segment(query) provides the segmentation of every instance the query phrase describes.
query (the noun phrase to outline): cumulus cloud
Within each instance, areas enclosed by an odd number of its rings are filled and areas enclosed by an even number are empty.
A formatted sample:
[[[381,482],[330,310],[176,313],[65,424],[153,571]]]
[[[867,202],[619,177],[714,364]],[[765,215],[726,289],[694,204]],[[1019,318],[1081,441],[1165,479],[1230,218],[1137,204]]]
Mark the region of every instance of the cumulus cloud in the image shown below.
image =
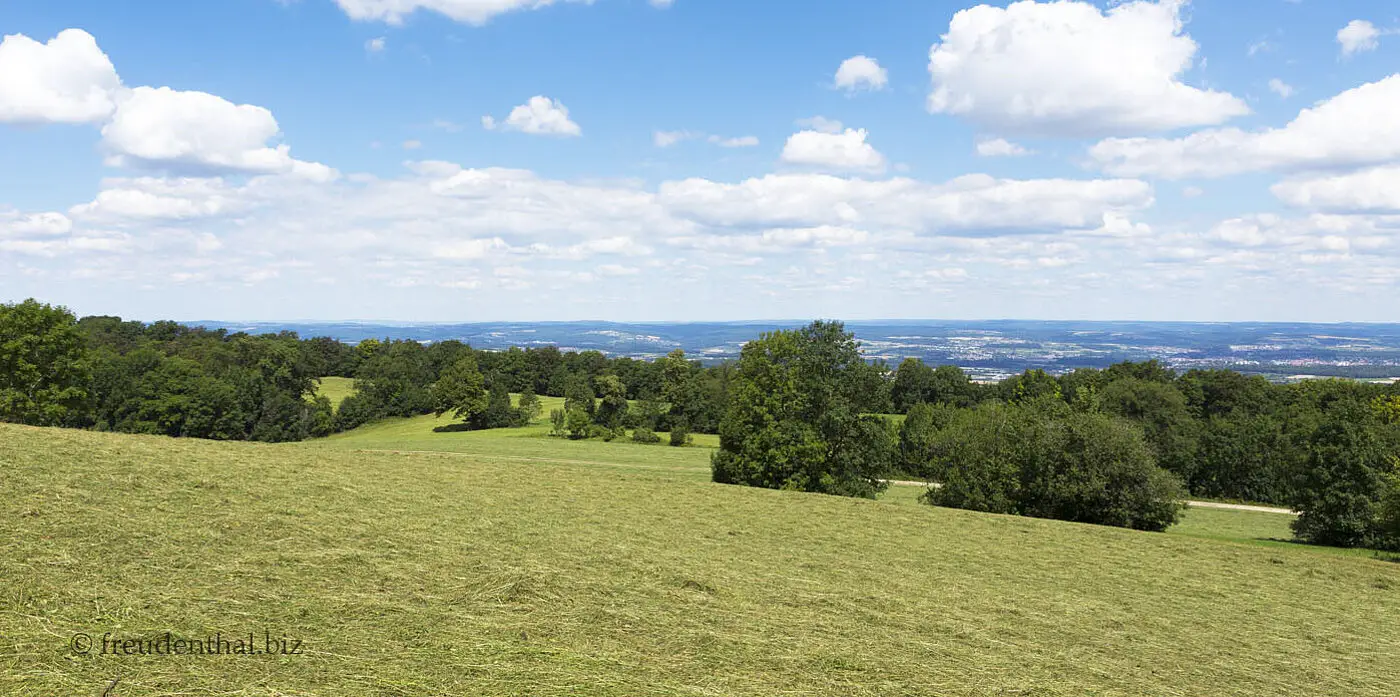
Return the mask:
[[[1120,176],[1158,176],[1168,178],[1217,177],[1255,171],[1272,171],[1380,164],[1400,158],[1400,119],[1378,118],[1378,115],[1400,112],[1400,73],[1380,81],[1356,87],[1302,112],[1287,126],[1251,132],[1233,128],[1203,130],[1178,139],[1142,138],[1111,138],[1094,145],[1089,152],[1093,160],[1107,172]]]
[[[109,153],[108,164],[123,167],[185,169],[201,171],[259,173],[291,173],[322,180],[335,176],[334,171],[323,165],[292,159],[288,145],[267,145],[281,133],[276,121],[267,109],[251,105],[236,105],[215,95],[193,91],[179,91],[168,88],[136,87],[123,98],[111,120],[102,128],[103,146]]]
[[[811,130],[799,132],[789,137],[780,157],[785,164],[841,171],[881,172],[886,168],[886,158],[866,141],[868,133],[863,129],[847,129],[841,133],[827,133]]]
[[[0,123],[44,124],[49,123],[99,123],[106,120],[116,108],[116,96],[122,84],[112,63],[91,35],[79,29],[67,29],[43,44],[20,34],[6,36],[0,43]]]
[[[0,239],[31,238],[45,238],[66,235],[73,229],[72,221],[65,215],[55,212],[21,214],[11,211],[0,211]]]
[[[932,113],[957,115],[1002,132],[1074,136],[1098,136],[1218,124],[1250,111],[1243,101],[1227,93],[1193,87],[1180,80],[1191,66],[1198,46],[1183,30],[1182,0],[1135,0],[1102,11],[1093,4],[1078,1],[1043,3],[1026,0],[1001,8],[982,5],[957,12],[940,42],[931,48],[929,68],[934,84],[927,106]]]
[[[875,59],[862,55],[857,55],[842,62],[835,75],[834,82],[836,87],[852,93],[863,90],[880,90],[886,87],[888,80],[888,72]]]
[[[555,4],[556,0],[335,0],[341,9],[352,19],[362,21],[382,21],[392,25],[401,25],[408,16],[421,9],[439,13],[455,21],[477,26],[484,25],[496,16],[514,11],[539,9]],[[590,5],[594,0],[564,0],[570,2],[580,2]]]
[[[1274,185],[1270,191],[1282,201],[1292,206],[1336,212],[1355,213],[1400,213],[1400,166],[1383,166],[1355,172],[1322,177],[1289,179]]]
[[[750,179],[732,185],[697,178],[661,184],[658,200],[673,214],[712,228],[804,228],[860,225],[865,229],[897,230],[914,234],[1000,234],[1033,231],[1046,232],[1101,227],[1109,213],[1126,213],[1150,206],[1154,199],[1150,185],[1137,180],[1009,180],[971,174],[939,185],[903,178],[874,181],[817,174],[783,174]]]
[[[569,119],[569,110],[560,102],[544,96],[534,96],[527,103],[514,108],[504,121],[498,121],[492,116],[483,117],[482,124],[488,130],[505,130],[537,135],[576,137],[581,135],[581,127]]]
[[[1032,152],[1020,145],[1000,138],[978,140],[975,148],[978,155],[984,157],[1015,157],[1028,155]]]
[[[1347,56],[1357,53],[1375,50],[1378,46],[1378,40],[1382,33],[1371,22],[1364,20],[1353,20],[1337,32],[1336,38],[1341,47],[1342,55]]]

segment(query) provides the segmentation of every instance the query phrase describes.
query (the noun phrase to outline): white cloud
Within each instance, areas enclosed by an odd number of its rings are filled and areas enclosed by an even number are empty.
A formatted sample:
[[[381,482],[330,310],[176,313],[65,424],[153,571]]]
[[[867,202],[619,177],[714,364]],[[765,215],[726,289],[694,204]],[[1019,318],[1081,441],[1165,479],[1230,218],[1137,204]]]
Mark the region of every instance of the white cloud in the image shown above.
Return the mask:
[[[1378,45],[1378,40],[1382,33],[1371,22],[1363,20],[1353,20],[1337,32],[1336,38],[1341,47],[1342,54],[1348,56],[1356,53],[1375,50]]]
[[[116,107],[115,99],[121,83],[114,66],[89,33],[78,29],[67,29],[44,44],[19,34],[5,36],[0,43],[0,122],[32,124],[57,123],[99,123],[109,118]]]
[[[74,206],[68,214],[85,223],[104,224],[123,221],[173,221],[205,218],[235,213],[248,207],[247,192],[239,190],[222,179],[193,177],[179,178],[142,177],[138,178],[117,178],[105,180],[96,198],[91,202]]]
[[[459,22],[479,26],[499,15],[514,11],[539,9],[555,4],[555,0],[335,0],[341,8],[351,19],[362,21],[381,21],[394,25],[402,24],[405,18],[420,9],[437,12]],[[567,0],[591,5],[593,0]]]
[[[1202,196],[1206,193],[1202,188],[1195,186],[1186,186],[1181,191],[1181,195],[1185,198],[1197,198]]]
[[[1268,86],[1269,90],[1282,98],[1286,99],[1295,93],[1295,88],[1279,79],[1275,78],[1269,81]]]
[[[1033,154],[1029,150],[1020,145],[1001,138],[981,139],[976,142],[976,153],[983,157],[1015,157]]]
[[[800,119],[796,122],[798,126],[823,133],[834,134],[840,133],[844,130],[844,126],[842,122],[837,120],[831,119],[821,116],[815,116],[810,118]]]
[[[881,90],[888,84],[888,73],[875,59],[862,55],[857,55],[842,62],[835,75],[834,84],[838,88],[853,92],[864,90]]]
[[[640,274],[640,269],[618,264],[605,264],[597,267],[597,272],[602,275],[615,277],[626,276],[634,276]]]
[[[269,147],[266,143],[279,135],[279,126],[269,110],[254,105],[236,105],[217,96],[201,92],[178,91],[167,88],[137,87],[124,96],[111,120],[102,128],[103,146],[109,153],[108,164],[115,166],[184,169],[200,171],[262,173],[295,173],[312,179],[327,179],[335,176],[334,171],[323,165],[294,160],[286,144]]]
[[[837,134],[814,131],[802,131],[790,136],[781,154],[782,161],[788,164],[834,170],[847,171],[879,172],[885,169],[886,161],[883,155],[866,142],[867,132],[863,129],[846,129],[843,133]]]
[[[761,143],[758,138],[754,136],[730,137],[724,137],[715,135],[711,135],[707,140],[711,143],[726,148],[740,148],[755,147]]]
[[[0,211],[0,239],[13,238],[43,238],[67,235],[73,228],[72,220],[60,213],[50,212],[23,215],[12,212]]]
[[[1380,164],[1400,158],[1400,119],[1378,117],[1400,112],[1400,73],[1378,82],[1365,84],[1304,110],[1285,127],[1249,132],[1234,128],[1204,130],[1179,139],[1107,139],[1090,148],[1090,156],[1108,172],[1121,176],[1153,175],[1169,178],[1225,176],[1254,171],[1277,171]]]
[[[670,7],[674,4],[674,0],[649,0],[649,4],[654,7],[660,9],[666,9]]]
[[[670,147],[684,141],[704,139],[711,144],[726,148],[739,148],[754,147],[760,144],[759,140],[756,136],[727,137],[716,135],[707,135],[702,132],[686,131],[656,131],[653,135],[653,141],[656,146],[662,148]]]
[[[365,50],[370,53],[381,53],[386,47],[386,39],[383,37],[376,37],[365,42]]]
[[[503,122],[499,122],[490,116],[483,117],[483,126],[488,130],[510,130],[535,135],[574,137],[582,135],[580,127],[569,118],[569,110],[560,102],[544,96],[534,96],[527,103],[514,108]]]
[[[695,178],[661,184],[658,200],[673,214],[711,228],[802,228],[858,225],[867,230],[899,231],[920,235],[943,233],[1001,234],[1030,231],[1057,232],[1067,229],[1094,229],[1104,225],[1107,213],[1123,214],[1152,205],[1152,187],[1137,180],[1008,180],[973,174],[935,185],[902,178],[874,181],[817,174],[785,174],[745,180],[734,185]]]
[[[421,141],[414,139],[403,141],[402,146],[404,150],[412,150],[421,149],[423,145]]]
[[[1387,166],[1368,169],[1357,172],[1312,178],[1292,179],[1273,185],[1271,192],[1282,201],[1292,206],[1347,213],[1400,213],[1400,166]]]
[[[957,12],[941,42],[931,48],[929,69],[934,83],[928,104],[930,112],[957,115],[1002,132],[1088,136],[1162,130],[1217,124],[1250,111],[1243,101],[1227,93],[1191,87],[1180,78],[1191,67],[1198,45],[1182,31],[1181,0],[1123,2],[1105,12],[1086,2],[1039,3],[1028,0],[1000,8],[982,5]]]
[[[703,134],[686,131],[656,131],[653,135],[653,141],[656,147],[665,148],[670,147],[680,142],[697,138],[702,137]]]

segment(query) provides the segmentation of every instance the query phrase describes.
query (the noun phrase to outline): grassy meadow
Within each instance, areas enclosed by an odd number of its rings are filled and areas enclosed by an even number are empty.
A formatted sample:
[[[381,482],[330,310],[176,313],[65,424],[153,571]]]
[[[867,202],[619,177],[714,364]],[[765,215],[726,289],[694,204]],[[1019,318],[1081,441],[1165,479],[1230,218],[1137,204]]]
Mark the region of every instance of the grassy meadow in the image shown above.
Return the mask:
[[[549,461],[473,456],[475,445],[447,453],[354,452],[350,438],[313,444],[222,443],[0,425],[0,519],[8,533],[0,544],[0,695],[98,694],[115,679],[119,697],[211,694],[265,697],[447,695],[1393,695],[1400,659],[1400,565],[1361,558],[1014,517],[710,484],[664,455],[708,450],[606,444],[617,466],[585,466],[591,444],[494,434],[445,434],[468,441],[554,444],[559,454]],[[267,632],[303,642],[303,655],[221,656],[73,655],[73,636],[159,637],[166,632],[188,639]]]
[[[333,407],[338,408],[341,403],[355,391],[353,378],[331,376],[318,379],[315,389],[316,396],[324,396],[329,399]]]

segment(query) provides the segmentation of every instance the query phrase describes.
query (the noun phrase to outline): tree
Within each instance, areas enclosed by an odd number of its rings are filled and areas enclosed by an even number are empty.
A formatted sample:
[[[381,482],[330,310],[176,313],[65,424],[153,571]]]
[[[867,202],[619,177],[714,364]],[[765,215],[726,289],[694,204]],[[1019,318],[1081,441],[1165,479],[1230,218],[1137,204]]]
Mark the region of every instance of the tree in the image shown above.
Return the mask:
[[[475,428],[482,429],[508,428],[514,425],[517,420],[516,412],[511,406],[511,400],[508,383],[503,375],[496,373],[492,377],[485,407],[471,421]]]
[[[1329,413],[1314,429],[1307,441],[1308,458],[1300,471],[1298,484],[1293,491],[1292,506],[1301,513],[1292,525],[1300,539],[1313,543],[1347,547],[1366,546],[1385,541],[1395,473],[1395,454],[1400,446],[1394,429],[1380,425],[1372,411],[1354,406]]]
[[[744,346],[735,375],[728,408],[720,429],[721,448],[712,456],[712,473],[715,482],[872,498],[886,487],[883,478],[893,466],[895,451],[889,427],[883,418],[861,414],[863,375],[867,369],[854,337],[841,323],[817,321],[799,330],[770,332]]]
[[[919,403],[912,406],[899,429],[899,456],[902,471],[910,476],[929,477],[933,475],[931,471],[934,444],[939,430],[947,425],[955,412],[945,405],[936,406],[925,403]]]
[[[532,386],[527,385],[520,396],[517,408],[517,423],[521,426],[527,426],[533,423],[540,415],[542,411],[542,405]]]
[[[593,419],[583,407],[576,405],[565,410],[566,420],[566,427],[570,438],[577,440],[589,438],[593,432]]]
[[[571,412],[576,409],[581,411],[587,415],[591,421],[592,417],[596,410],[595,395],[587,378],[581,375],[574,375],[569,378],[565,391],[565,401],[564,408],[566,412]]]
[[[550,413],[550,418],[551,428],[550,435],[560,437],[567,435],[567,419],[566,412],[562,409],[553,409]]]
[[[1028,369],[1018,376],[1011,378],[1001,383],[1006,395],[1007,401],[1018,403],[1028,403],[1047,397],[1052,397],[1058,399],[1062,397],[1061,387],[1057,380],[1041,369]]]
[[[1184,395],[1169,381],[1127,377],[1109,382],[1098,394],[1098,403],[1103,411],[1126,418],[1140,425],[1155,454],[1159,465],[1178,474],[1189,483],[1196,473],[1198,436],[1196,421],[1192,418]],[[1149,366],[1139,371],[1151,375],[1157,374],[1149,369],[1156,364],[1154,360],[1146,364],[1120,364],[1116,366]]]
[[[21,303],[0,305],[0,420],[39,426],[63,425],[85,418],[91,378],[83,337],[76,329],[76,319],[70,311],[30,299]]]
[[[450,411],[455,417],[464,421],[470,421],[486,410],[488,405],[484,379],[478,368],[475,356],[468,353],[461,356],[445,370],[431,388],[431,396],[434,413],[439,417]]]
[[[595,423],[614,430],[622,426],[622,422],[629,406],[624,385],[618,377],[613,375],[604,375],[597,378],[596,383],[598,396],[602,399],[594,415]]]

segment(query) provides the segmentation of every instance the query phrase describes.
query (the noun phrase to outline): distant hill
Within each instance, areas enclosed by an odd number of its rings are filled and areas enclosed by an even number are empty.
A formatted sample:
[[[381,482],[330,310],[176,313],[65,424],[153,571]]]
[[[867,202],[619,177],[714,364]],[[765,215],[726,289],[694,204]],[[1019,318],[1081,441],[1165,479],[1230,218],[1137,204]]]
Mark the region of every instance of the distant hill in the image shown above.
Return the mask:
[[[912,356],[933,364],[958,364],[980,379],[994,379],[1035,367],[1058,373],[1080,367],[1104,367],[1120,361],[1157,359],[1179,370],[1204,367],[1222,367],[1284,379],[1294,376],[1335,376],[1376,379],[1400,377],[1400,324],[1217,323],[1113,322],[1000,320],[978,321],[892,320],[847,322],[863,343],[867,356],[895,363]],[[456,339],[484,349],[554,345],[566,350],[596,350],[609,354],[653,359],[679,347],[694,357],[715,361],[736,357],[743,344],[763,332],[802,326],[803,320],[763,322],[656,323],[568,322],[408,323],[384,322],[246,322],[200,321],[187,324],[254,333],[294,331],[304,337],[327,336],[348,342],[388,337],[429,342]]]

